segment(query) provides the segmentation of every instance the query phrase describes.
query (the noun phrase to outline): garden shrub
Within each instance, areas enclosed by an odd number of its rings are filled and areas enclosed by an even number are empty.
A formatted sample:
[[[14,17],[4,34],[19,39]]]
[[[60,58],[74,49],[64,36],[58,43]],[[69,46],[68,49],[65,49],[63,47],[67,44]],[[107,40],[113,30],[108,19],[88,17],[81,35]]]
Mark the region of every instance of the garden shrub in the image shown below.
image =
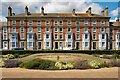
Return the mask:
[[[18,66],[23,67],[30,69],[40,69],[44,70],[49,68],[50,67],[55,65],[55,62],[54,61],[46,60],[39,59],[35,59],[24,63],[23,61],[20,65]]]
[[[50,67],[46,69],[48,70],[59,70],[59,68],[55,66],[50,66]]]
[[[91,68],[97,69],[100,68],[100,65],[103,64],[95,60],[93,60],[88,64],[92,67]]]
[[[86,69],[90,68],[90,67],[87,60],[81,60],[83,61],[80,60],[78,61],[76,61],[75,65],[75,69]]]
[[[119,54],[113,54],[111,57],[111,58],[116,59],[120,58]]]
[[[60,70],[63,69],[73,69],[74,67],[74,63],[70,62],[63,62],[59,61],[55,63],[55,66],[59,68]]]
[[[0,67],[4,67],[5,65],[5,63],[3,59],[1,57],[0,62]]]
[[[11,68],[18,67],[18,62],[20,61],[16,60],[14,60],[8,59],[10,60],[6,60],[5,63],[5,67],[7,68]]]
[[[110,64],[111,67],[120,67],[120,60],[116,59],[112,59],[107,63]]]

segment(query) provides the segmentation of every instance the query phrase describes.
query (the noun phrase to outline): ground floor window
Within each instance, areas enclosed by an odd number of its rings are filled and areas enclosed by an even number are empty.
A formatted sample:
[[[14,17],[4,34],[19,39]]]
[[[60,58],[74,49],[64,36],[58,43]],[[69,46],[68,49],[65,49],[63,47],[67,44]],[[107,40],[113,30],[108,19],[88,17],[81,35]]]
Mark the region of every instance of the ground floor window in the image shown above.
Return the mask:
[[[7,42],[3,42],[3,47],[7,47]]]
[[[106,46],[105,45],[105,42],[102,42],[102,47]]]
[[[21,48],[24,48],[24,42],[21,42]]]
[[[49,47],[49,42],[46,42],[46,47]]]
[[[67,47],[71,47],[72,46],[71,42],[67,42]]]
[[[120,42],[117,42],[117,45],[120,49]]]
[[[88,47],[88,42],[85,42],[85,47]]]
[[[28,47],[33,47],[33,42],[28,42]]]
[[[62,42],[60,42],[60,47],[64,47],[62,45]]]

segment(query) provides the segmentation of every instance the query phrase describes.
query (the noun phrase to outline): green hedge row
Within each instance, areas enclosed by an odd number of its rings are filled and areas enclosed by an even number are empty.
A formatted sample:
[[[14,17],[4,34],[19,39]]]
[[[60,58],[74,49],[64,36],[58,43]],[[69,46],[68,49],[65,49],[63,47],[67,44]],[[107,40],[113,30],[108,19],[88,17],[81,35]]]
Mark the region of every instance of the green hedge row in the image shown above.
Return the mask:
[[[95,51],[89,50],[20,50],[22,51],[18,50],[19,51],[15,50],[3,50],[2,53],[3,55],[10,54],[14,54],[12,55],[17,54],[21,54],[19,55],[26,54],[30,54],[43,53],[77,53],[90,54],[120,54],[120,50],[93,50]]]

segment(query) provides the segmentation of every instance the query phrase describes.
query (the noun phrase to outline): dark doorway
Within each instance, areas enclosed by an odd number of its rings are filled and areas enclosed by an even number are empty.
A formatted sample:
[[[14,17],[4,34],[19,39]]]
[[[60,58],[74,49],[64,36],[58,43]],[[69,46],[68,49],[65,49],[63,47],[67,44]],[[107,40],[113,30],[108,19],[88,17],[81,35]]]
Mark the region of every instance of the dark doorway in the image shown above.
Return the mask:
[[[76,42],[76,48],[78,51],[79,47],[79,42]]]
[[[58,42],[55,42],[55,49],[58,49]]]
[[[38,42],[38,49],[41,49],[41,42]]]
[[[93,49],[96,49],[96,42],[93,42]]]

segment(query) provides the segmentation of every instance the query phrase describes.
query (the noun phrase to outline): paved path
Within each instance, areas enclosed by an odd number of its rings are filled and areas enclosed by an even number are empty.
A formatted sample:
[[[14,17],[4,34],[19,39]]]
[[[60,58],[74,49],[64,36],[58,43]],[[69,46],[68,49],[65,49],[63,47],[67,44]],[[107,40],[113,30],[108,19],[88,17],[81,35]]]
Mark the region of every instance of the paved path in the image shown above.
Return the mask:
[[[61,70],[63,71],[58,70],[54,71],[40,70],[33,70],[18,68],[3,68],[2,71],[2,77],[5,78],[118,78],[118,68],[116,67],[112,68],[107,68],[97,69],[81,70]]]

